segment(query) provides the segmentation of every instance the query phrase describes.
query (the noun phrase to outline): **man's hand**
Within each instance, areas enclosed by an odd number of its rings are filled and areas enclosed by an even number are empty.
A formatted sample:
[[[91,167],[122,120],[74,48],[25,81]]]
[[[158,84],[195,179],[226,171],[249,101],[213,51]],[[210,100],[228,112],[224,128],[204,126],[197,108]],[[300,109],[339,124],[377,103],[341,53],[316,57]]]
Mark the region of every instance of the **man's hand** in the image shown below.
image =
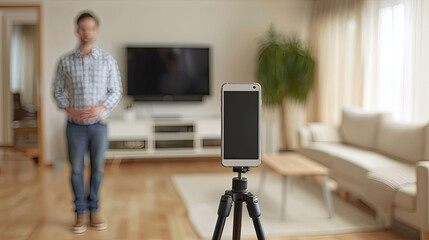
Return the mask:
[[[84,120],[81,117],[81,110],[69,107],[64,107],[64,109],[67,113],[69,117],[73,120],[78,122],[82,122]]]
[[[80,111],[80,117],[85,120],[93,119],[98,118],[101,114],[106,108],[103,104],[99,104],[99,105],[90,106],[86,107]]]
[[[77,109],[69,107],[65,107],[64,109],[68,114],[71,119],[78,122],[83,122],[87,120],[98,118],[100,115],[106,108],[103,104],[99,104],[99,105],[90,106],[86,107],[83,109]]]

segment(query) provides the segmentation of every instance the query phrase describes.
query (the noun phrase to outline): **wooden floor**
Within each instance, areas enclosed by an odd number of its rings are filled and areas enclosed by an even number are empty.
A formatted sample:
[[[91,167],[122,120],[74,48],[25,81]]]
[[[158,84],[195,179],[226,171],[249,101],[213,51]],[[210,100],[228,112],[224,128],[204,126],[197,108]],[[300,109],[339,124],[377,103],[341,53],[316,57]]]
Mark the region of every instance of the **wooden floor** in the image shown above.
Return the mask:
[[[75,239],[107,240],[112,239],[149,239],[154,240],[165,239],[177,240],[188,239],[192,240],[199,239],[189,222],[186,214],[186,210],[170,179],[172,174],[189,173],[230,172],[231,169],[222,167],[218,161],[173,161],[126,163],[121,163],[119,168],[113,164],[106,164],[105,176],[101,191],[101,202],[102,214],[106,219],[109,226],[108,230],[100,232],[89,230],[83,234],[75,235],[68,230],[74,219],[72,200],[72,194],[69,179],[68,164],[61,169],[49,168],[37,168],[32,160],[28,158],[23,154],[0,148],[0,239],[21,239],[44,240]],[[271,237],[268,239],[279,240],[302,240],[307,239],[328,240],[399,240],[408,239],[393,231],[361,232],[360,233],[314,236]]]

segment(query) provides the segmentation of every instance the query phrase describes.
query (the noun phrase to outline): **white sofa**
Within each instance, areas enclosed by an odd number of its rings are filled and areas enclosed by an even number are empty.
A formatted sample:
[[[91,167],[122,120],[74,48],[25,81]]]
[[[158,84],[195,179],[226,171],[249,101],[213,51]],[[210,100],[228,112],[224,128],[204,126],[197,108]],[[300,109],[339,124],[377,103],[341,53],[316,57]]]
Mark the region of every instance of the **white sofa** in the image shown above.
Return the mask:
[[[386,227],[390,227],[391,221],[395,219],[419,230],[423,239],[429,239],[429,125],[425,125],[398,123],[392,120],[389,114],[384,113],[368,112],[358,109],[344,109],[341,123],[339,127],[332,126],[319,123],[311,123],[299,129],[299,152],[321,163],[330,168],[332,178],[338,182],[339,186],[366,203],[376,211],[378,216],[384,223]]]

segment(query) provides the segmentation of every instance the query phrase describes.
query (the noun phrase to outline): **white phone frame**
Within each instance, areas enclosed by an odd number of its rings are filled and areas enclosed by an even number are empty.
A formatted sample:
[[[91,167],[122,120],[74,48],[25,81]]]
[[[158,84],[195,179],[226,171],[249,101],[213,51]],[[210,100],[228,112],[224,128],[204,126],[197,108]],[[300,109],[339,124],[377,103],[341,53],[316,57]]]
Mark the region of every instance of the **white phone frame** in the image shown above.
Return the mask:
[[[221,90],[221,127],[222,131],[221,136],[222,141],[221,142],[221,153],[222,165],[226,167],[253,167],[261,165],[261,107],[262,103],[261,96],[261,86],[257,83],[223,83]],[[224,91],[241,91],[258,92],[258,97],[259,101],[258,108],[258,149],[259,147],[258,155],[258,159],[225,159],[224,154],[224,102],[225,104],[224,97]]]

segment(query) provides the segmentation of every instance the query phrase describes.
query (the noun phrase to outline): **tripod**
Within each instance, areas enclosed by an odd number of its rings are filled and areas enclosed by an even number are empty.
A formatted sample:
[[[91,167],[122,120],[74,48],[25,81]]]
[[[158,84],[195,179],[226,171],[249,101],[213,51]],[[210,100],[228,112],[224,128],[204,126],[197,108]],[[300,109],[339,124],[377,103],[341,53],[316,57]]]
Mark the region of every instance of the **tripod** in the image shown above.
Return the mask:
[[[254,226],[258,240],[265,240],[265,236],[263,231],[261,222],[260,217],[261,214],[257,197],[255,196],[247,190],[247,178],[241,177],[242,173],[245,173],[249,171],[249,167],[234,167],[232,172],[238,172],[238,177],[234,177],[232,181],[232,190],[227,190],[221,197],[218,210],[218,218],[213,235],[212,240],[220,240],[221,238],[226,219],[229,215],[232,205],[234,201],[233,233],[233,240],[240,240],[241,234],[242,206],[243,202],[246,202],[246,204],[249,214],[253,221]]]

